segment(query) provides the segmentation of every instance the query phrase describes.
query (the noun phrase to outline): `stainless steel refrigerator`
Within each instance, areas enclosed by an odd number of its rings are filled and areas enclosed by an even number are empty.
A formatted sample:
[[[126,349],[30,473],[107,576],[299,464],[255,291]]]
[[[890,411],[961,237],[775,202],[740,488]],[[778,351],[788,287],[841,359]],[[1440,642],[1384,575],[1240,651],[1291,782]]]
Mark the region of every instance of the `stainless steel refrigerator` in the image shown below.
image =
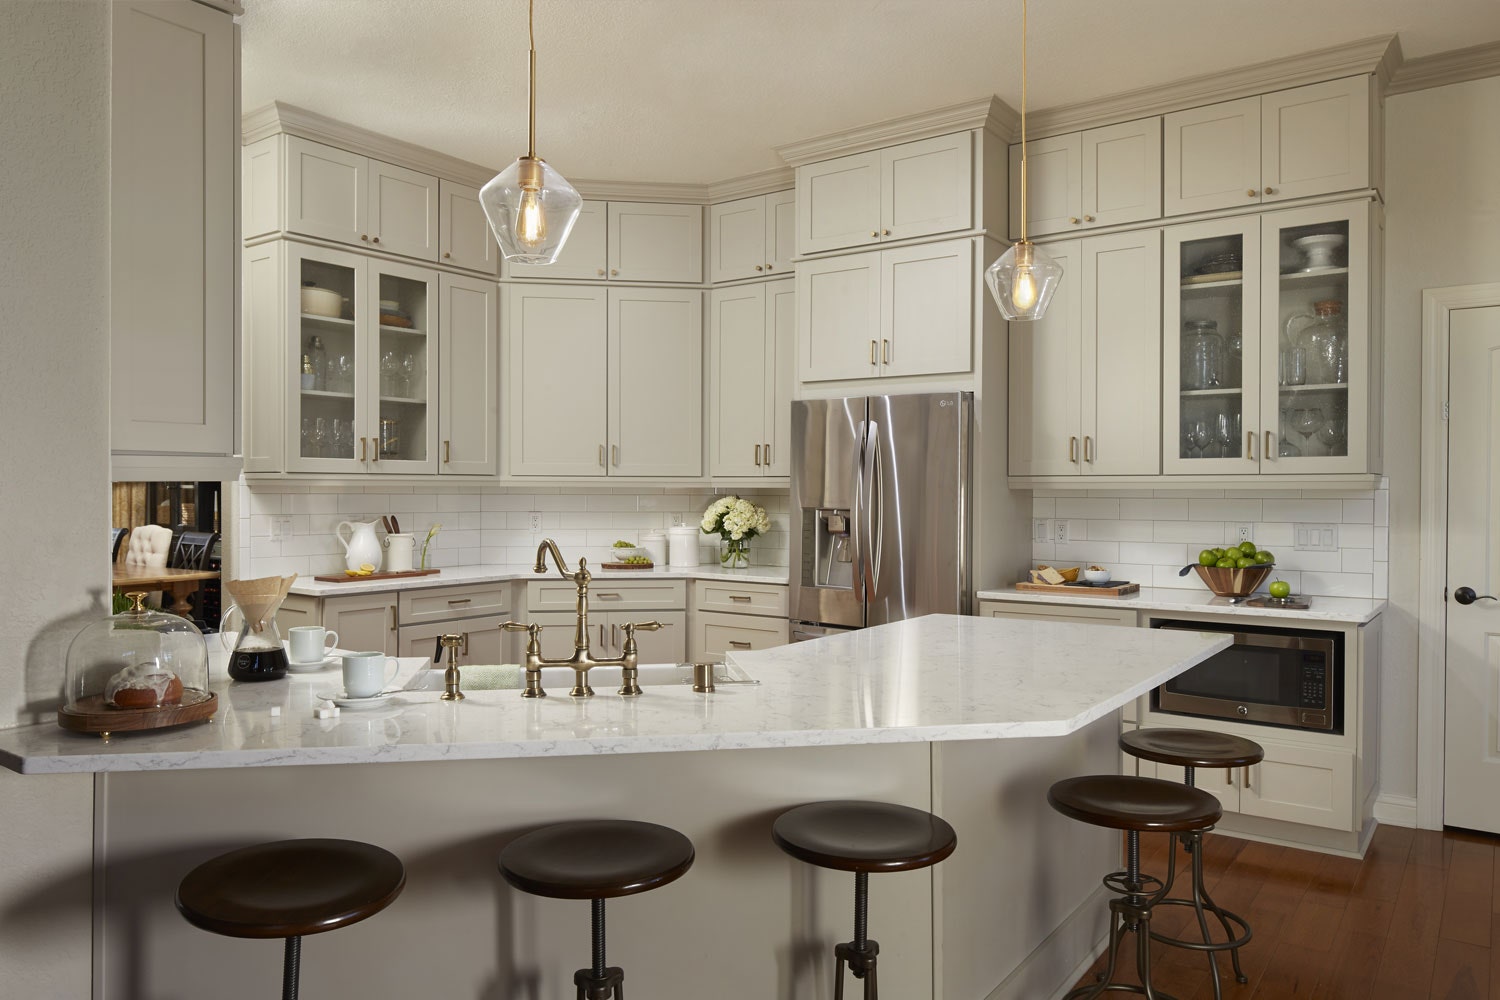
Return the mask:
[[[971,594],[971,453],[972,394],[958,392],[795,401],[792,406],[790,619],[793,641],[935,613],[968,613]]]

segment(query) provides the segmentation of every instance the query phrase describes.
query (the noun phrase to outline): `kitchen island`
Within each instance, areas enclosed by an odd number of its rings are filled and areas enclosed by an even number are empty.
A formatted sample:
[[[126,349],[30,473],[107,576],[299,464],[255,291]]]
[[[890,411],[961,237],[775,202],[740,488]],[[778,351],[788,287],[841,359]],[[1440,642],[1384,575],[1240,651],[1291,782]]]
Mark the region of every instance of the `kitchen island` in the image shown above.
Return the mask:
[[[223,709],[210,724],[104,742],[41,726],[0,733],[0,763],[17,771],[96,771],[96,850],[79,875],[95,879],[95,996],[107,1000],[146,995],[270,996],[279,970],[271,945],[217,938],[187,927],[170,904],[177,880],[198,861],[233,846],[282,837],[344,835],[394,850],[408,865],[408,889],[386,915],[308,942],[303,973],[308,995],[439,995],[461,998],[563,997],[586,953],[586,910],[511,892],[494,872],[498,848],[521,831],[561,818],[600,816],[646,819],[678,827],[698,845],[698,864],[678,885],[621,903],[610,946],[636,993],[666,1000],[699,996],[711,982],[737,982],[745,1000],[826,996],[833,942],[849,937],[849,879],[791,862],[769,842],[770,821],[791,804],[825,798],[878,798],[935,810],[957,827],[960,850],[939,868],[872,879],[872,934],[881,940],[887,993],[904,998],[1048,996],[1091,954],[1105,927],[1097,878],[1116,861],[1113,837],[1057,816],[1044,804],[1047,785],[1068,774],[1116,770],[1116,709],[1227,645],[1225,636],[935,616],[733,658],[756,683],[723,684],[710,696],[676,685],[650,686],[640,698],[567,699],[564,671],[548,671],[549,699],[523,700],[516,691],[474,691],[460,704],[438,702],[436,692],[402,693],[383,709],[312,719],[315,678],[222,688]]]

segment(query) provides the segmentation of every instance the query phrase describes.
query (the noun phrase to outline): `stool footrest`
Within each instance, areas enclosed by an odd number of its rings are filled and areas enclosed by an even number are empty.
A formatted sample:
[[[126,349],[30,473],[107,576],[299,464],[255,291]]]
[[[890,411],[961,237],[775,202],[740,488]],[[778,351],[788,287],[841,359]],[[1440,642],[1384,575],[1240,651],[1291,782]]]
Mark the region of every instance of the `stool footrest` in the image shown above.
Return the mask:
[[[1235,924],[1240,933],[1238,937],[1221,942],[1192,941],[1154,932],[1151,933],[1152,939],[1157,942],[1186,949],[1204,952],[1228,951],[1244,947],[1253,938],[1253,931],[1244,918],[1235,913],[1204,903],[1203,908],[1205,912],[1213,914],[1221,920]],[[1168,898],[1156,900],[1156,906],[1172,905],[1193,907],[1195,903],[1191,899]]]

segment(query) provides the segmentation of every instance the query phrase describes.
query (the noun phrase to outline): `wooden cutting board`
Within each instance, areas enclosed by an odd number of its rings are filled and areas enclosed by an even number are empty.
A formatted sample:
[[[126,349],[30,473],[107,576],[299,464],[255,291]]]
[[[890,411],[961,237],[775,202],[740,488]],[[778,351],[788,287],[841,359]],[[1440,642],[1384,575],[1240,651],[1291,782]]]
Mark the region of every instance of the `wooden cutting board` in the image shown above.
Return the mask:
[[[1057,585],[1022,581],[1015,584],[1015,590],[1059,594],[1075,596],[1119,597],[1140,592],[1140,584],[1123,581],[1112,581],[1102,584],[1091,584],[1084,582],[1065,583]]]
[[[397,572],[375,572],[367,575],[355,576],[349,576],[342,574],[319,575],[314,577],[315,581],[335,583],[347,583],[366,582],[390,579],[430,576],[440,573],[440,569],[428,569]]]

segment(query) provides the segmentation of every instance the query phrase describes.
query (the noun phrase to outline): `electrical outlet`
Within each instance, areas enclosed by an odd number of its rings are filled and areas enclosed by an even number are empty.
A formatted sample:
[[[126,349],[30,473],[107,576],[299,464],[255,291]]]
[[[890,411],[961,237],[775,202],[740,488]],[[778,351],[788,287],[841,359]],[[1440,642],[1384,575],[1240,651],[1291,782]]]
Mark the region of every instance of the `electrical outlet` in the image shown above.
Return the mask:
[[[1033,541],[1044,543],[1050,541],[1050,528],[1048,519],[1033,519]]]
[[[1253,541],[1253,534],[1254,524],[1249,522],[1242,522],[1234,524],[1235,534],[1234,541],[1237,543],[1247,541]]]
[[[1337,551],[1339,547],[1338,538],[1338,526],[1334,524],[1306,523],[1296,523],[1294,527],[1294,550],[1315,552],[1326,551]]]
[[[680,512],[674,512],[671,516],[672,522],[672,526],[677,527],[682,527],[686,525],[686,515]]]
[[[1064,518],[1056,518],[1054,524],[1053,539],[1057,542],[1069,542],[1068,520]]]
[[[542,528],[542,513],[538,511],[533,511],[529,513],[529,527],[532,532],[539,532]]]
[[[279,516],[271,518],[270,527],[270,536],[273,541],[281,541],[292,534],[292,516]]]

